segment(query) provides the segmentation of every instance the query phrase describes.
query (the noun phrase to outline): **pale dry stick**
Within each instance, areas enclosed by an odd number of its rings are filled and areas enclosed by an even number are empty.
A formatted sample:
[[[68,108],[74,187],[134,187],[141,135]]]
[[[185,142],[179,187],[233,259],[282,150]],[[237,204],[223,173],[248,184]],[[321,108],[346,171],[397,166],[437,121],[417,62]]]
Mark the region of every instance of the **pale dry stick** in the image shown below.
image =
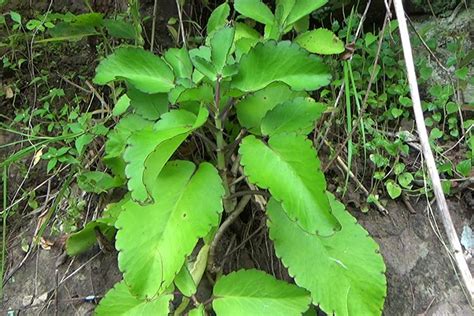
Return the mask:
[[[153,52],[154,48],[155,35],[156,27],[157,14],[158,0],[154,0],[153,13],[152,27],[151,40],[150,47],[150,51]]]
[[[183,43],[183,47],[187,47],[185,30],[184,27],[183,20],[182,16],[181,7],[179,3],[179,0],[176,0],[177,9],[178,11],[178,15],[181,32],[182,39]]]
[[[108,104],[98,92],[92,84],[87,80],[85,82],[86,84],[92,92],[99,100],[100,101],[102,106],[110,113],[111,113],[111,110]]]
[[[436,198],[439,214],[442,220],[451,249],[450,250],[455,259],[458,268],[465,288],[468,292],[466,296],[471,305],[474,301],[474,284],[471,273],[463,255],[462,248],[450,215],[447,203],[443,192],[439,175],[431,148],[422,110],[415,70],[410,40],[402,0],[394,0],[395,11],[399,24],[399,28],[407,73],[411,94],[412,102],[416,123],[424,157],[432,183],[433,190]]]
[[[360,21],[357,29],[355,35],[355,39],[357,39],[362,29],[363,23],[364,22],[369,9],[371,4],[371,0],[369,0],[366,5],[365,9],[362,15],[362,17]]]
[[[427,206],[426,207],[426,212],[428,220],[434,234],[446,251],[447,257],[457,279],[460,284],[462,283],[456,268],[456,259],[451,251],[449,247],[444,240],[437,222],[432,206],[436,202],[436,197],[430,200],[428,195],[426,192],[429,192],[428,184],[423,155],[421,155],[421,166],[423,178],[423,182],[422,186],[423,186],[425,190],[425,197]],[[462,291],[466,297],[468,296],[467,291],[462,285],[461,287]],[[473,306],[470,301],[469,303],[472,309]]]
[[[56,173],[38,185],[33,189],[30,191],[36,191],[45,184],[57,175],[57,173]],[[9,206],[8,206],[6,210],[8,211],[14,207],[26,198],[24,195],[23,197],[22,197],[18,199],[13,203]],[[58,173],[59,173],[65,170],[68,166],[64,166],[63,168],[59,169]],[[37,213],[37,211],[34,211],[33,214]]]
[[[62,75],[58,72],[56,70],[57,75],[62,78],[65,82],[69,84],[86,93],[89,94],[93,93],[93,92],[82,87],[68,79]]]
[[[413,31],[418,38],[421,42],[424,47],[433,58],[441,69],[446,72],[446,73],[451,74],[449,70],[445,67],[439,59],[430,48],[422,37],[416,29],[411,20],[407,15],[408,24],[409,23]]]
[[[349,174],[349,176],[357,185],[366,195],[367,197],[371,194],[370,193],[365,187],[357,178],[348,167],[342,159],[338,155],[337,160],[337,162],[342,169],[347,173]],[[378,201],[374,201],[374,204],[379,212],[384,215],[388,215],[389,213],[387,209]]]
[[[317,148],[318,153],[321,149],[329,133],[331,125],[333,120],[336,115],[338,105],[344,91],[344,83],[342,83],[338,94],[335,101],[333,109],[326,125],[325,124],[326,130],[322,138],[318,136],[318,139],[320,139],[320,141],[316,140],[317,141],[313,141],[314,143],[319,142],[319,144]]]
[[[466,136],[471,130],[474,126],[474,125],[471,125],[463,134],[457,142],[449,148],[443,152],[443,156],[444,155],[456,147]]]
[[[318,147],[318,152],[319,152],[325,139],[326,139],[330,129],[329,127],[331,126],[336,113],[336,109],[343,94],[344,90],[344,83],[341,84],[340,90],[336,98],[334,105],[334,109],[331,114],[329,118],[326,131],[325,130],[324,135],[322,138],[318,136],[318,140],[320,139]],[[368,1],[360,21],[354,37],[354,42],[356,41],[362,28],[362,27],[371,4],[371,1]]]

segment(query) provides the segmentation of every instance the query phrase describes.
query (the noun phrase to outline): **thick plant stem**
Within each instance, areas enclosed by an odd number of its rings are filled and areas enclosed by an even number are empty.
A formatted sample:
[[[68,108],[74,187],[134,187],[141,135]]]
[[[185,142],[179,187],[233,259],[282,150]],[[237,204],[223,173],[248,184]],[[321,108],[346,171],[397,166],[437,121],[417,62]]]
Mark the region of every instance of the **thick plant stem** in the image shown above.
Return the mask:
[[[472,307],[474,300],[474,282],[471,273],[464,257],[461,245],[451,218],[446,200],[443,192],[439,175],[434,157],[430,146],[429,139],[424,119],[418,87],[411,45],[402,0],[394,0],[395,11],[399,22],[399,29],[404,55],[408,79],[410,88],[415,119],[423,153],[431,180],[438,207],[439,214],[442,220],[450,246],[450,255],[454,258],[461,276],[462,282],[467,293],[467,298]]]
[[[228,199],[230,192],[227,177],[227,169],[226,165],[225,152],[224,152],[226,145],[224,138],[223,129],[223,124],[222,119],[220,113],[220,89],[221,77],[218,77],[216,83],[215,102],[214,115],[214,119],[216,130],[216,135],[215,133],[216,141],[217,169],[218,169],[223,182],[224,190],[225,188],[224,203],[224,209],[229,213],[232,209],[231,201]]]

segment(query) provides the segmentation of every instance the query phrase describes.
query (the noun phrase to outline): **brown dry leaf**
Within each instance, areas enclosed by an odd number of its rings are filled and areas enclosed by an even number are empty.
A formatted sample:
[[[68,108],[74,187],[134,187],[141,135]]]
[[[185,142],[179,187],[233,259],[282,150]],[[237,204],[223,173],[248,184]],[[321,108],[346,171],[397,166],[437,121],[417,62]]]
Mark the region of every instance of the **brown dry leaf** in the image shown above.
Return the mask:
[[[41,237],[40,241],[40,245],[42,249],[46,250],[50,250],[51,248],[54,244],[54,242],[46,239],[43,237]]]
[[[43,154],[43,147],[35,153],[33,161],[33,166],[36,166],[40,160]]]
[[[4,86],[4,91],[6,99],[10,99],[13,98],[14,94],[12,88],[9,86]]]

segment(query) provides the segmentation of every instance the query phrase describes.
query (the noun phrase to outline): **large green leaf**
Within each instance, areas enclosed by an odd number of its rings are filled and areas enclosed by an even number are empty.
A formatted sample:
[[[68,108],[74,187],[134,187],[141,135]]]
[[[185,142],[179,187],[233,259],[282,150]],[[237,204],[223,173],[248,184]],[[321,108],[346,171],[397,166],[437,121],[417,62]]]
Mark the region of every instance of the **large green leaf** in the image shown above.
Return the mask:
[[[153,126],[152,122],[141,117],[140,115],[131,114],[122,118],[112,131],[109,132],[107,136],[108,138],[105,145],[105,155],[104,159],[119,157],[121,156],[126,147],[126,143],[129,136],[135,131],[139,130],[139,129]]]
[[[195,294],[197,290],[197,286],[194,281],[190,272],[187,266],[187,264],[185,264],[176,276],[174,280],[174,282],[176,286],[184,296],[189,297],[190,297]]]
[[[217,71],[215,66],[209,61],[200,56],[196,56],[192,57],[193,66],[195,66],[196,70],[200,72],[200,73],[208,78],[212,81],[216,81],[216,77]]]
[[[197,287],[200,283],[205,271],[207,267],[207,262],[210,246],[207,244],[211,242],[206,241],[207,236],[214,236],[216,227],[215,227],[203,238],[204,244],[199,251],[195,259],[193,260],[187,260],[187,261],[178,274],[175,279],[174,282],[177,287],[184,296],[190,297],[197,292]]]
[[[115,53],[102,60],[96,70],[96,75],[93,82],[103,85],[115,80],[125,79],[141,91],[147,93],[152,93],[169,92],[174,86],[174,75],[172,71],[164,61],[150,52],[140,48],[125,47],[117,49]]]
[[[202,163],[197,170],[193,163],[186,161],[172,161],[167,164],[157,178],[152,192],[155,203],[144,206],[131,201],[123,206],[124,210],[120,215],[116,223],[118,231],[116,239],[116,247],[119,251],[119,268],[123,272],[125,281],[131,288],[132,293],[140,297],[150,298],[162,293],[171,283],[183,265],[186,257],[192,252],[198,240],[206,235],[212,227],[217,225],[219,220],[219,214],[222,210],[222,199],[224,192],[221,180],[216,169],[209,163]]]
[[[307,95],[305,92],[297,92],[293,91],[285,84],[277,82],[270,85],[265,88],[247,96],[238,103],[236,105],[237,116],[240,124],[251,132],[259,135],[261,132],[261,120],[265,117],[266,113],[282,102],[298,97],[303,97]]]
[[[287,19],[286,23],[287,25],[292,24],[296,22],[305,16],[316,10],[324,5],[329,1],[327,0],[295,0],[295,3]]]
[[[105,164],[110,168],[114,174],[126,180],[125,169],[126,164],[122,157],[127,145],[127,140],[131,134],[135,131],[148,126],[153,126],[153,122],[149,121],[138,115],[134,114],[129,114],[121,119],[114,129],[108,133],[105,145],[105,155],[103,159]]]
[[[227,19],[230,13],[230,7],[228,3],[224,1],[224,3],[220,5],[215,9],[214,10],[208,20],[207,25],[207,33],[208,35],[212,33],[212,32],[220,27],[225,25],[227,21]]]
[[[198,83],[205,77],[205,73],[210,79],[214,73],[215,76],[215,69],[211,62],[211,51],[210,47],[206,46],[201,46],[198,48],[190,49],[189,53],[190,57],[195,68],[192,78],[193,82]],[[211,81],[215,81],[215,78],[212,78]]]
[[[233,81],[233,86],[238,89],[248,92],[262,89],[272,82],[279,81],[283,82],[290,86],[293,90],[299,91],[304,90],[308,91],[315,90],[330,83],[331,76],[327,66],[321,62],[320,58],[314,55],[311,55],[297,45],[288,41],[278,42],[270,41],[265,43],[259,43],[249,51],[249,53],[241,57],[238,72]]]
[[[146,127],[133,133],[128,139],[127,146],[123,156],[127,164],[125,169],[125,173],[128,178],[128,187],[132,194],[133,199],[140,202],[147,202],[151,196],[147,192],[144,172],[147,167],[150,176],[152,185],[164,165],[179,146],[193,130],[204,124],[209,112],[203,107],[198,117],[192,113],[185,110],[174,110],[164,114],[154,127]],[[148,164],[144,162],[152,155]]]
[[[117,283],[113,289],[109,290],[105,296],[100,302],[95,311],[95,316],[141,316],[145,315],[166,316],[170,313],[169,309],[170,303],[173,298],[173,294],[164,294],[156,297],[150,300],[146,300],[140,299],[130,293],[128,286],[123,280],[122,282]]]
[[[274,199],[269,200],[267,211],[269,218],[270,238],[273,240],[277,255],[288,269],[289,273],[295,280],[298,285],[310,291],[313,299],[313,303],[329,314],[342,315],[381,315],[386,293],[385,265],[382,258],[378,252],[379,248],[375,241],[368,236],[368,234],[344,208],[344,205],[336,200],[333,195],[328,193],[328,197],[334,214],[342,226],[342,230],[329,237],[322,238],[306,232],[288,218],[280,204]]]
[[[148,155],[144,163],[143,182],[149,196],[152,196],[152,188],[154,187],[157,176],[159,175],[163,167],[179,146],[191,133],[193,131],[202,126],[206,121],[209,114],[207,110],[202,106],[197,116],[192,123],[190,122],[185,122],[188,120],[183,116],[174,120],[167,120],[159,121],[155,126],[155,131],[157,134],[160,141],[153,151]],[[189,113],[191,113],[184,110],[177,110]],[[179,119],[185,119],[180,122]]]
[[[142,92],[132,86],[130,86],[127,92],[127,96],[129,97],[130,101],[130,106],[136,111],[134,112],[146,119],[152,120],[156,120],[163,114],[168,111],[168,97],[166,93],[162,93],[150,94]]]
[[[314,128],[314,123],[323,113],[326,107],[324,104],[315,102],[313,98],[297,98],[280,104],[268,112],[262,121],[261,129],[263,135],[272,135],[285,132],[293,132],[308,135]]]
[[[175,76],[178,78],[192,78],[193,66],[189,54],[189,53],[185,47],[179,49],[177,48],[171,48],[166,51],[164,55],[165,61],[169,63],[174,72]]]
[[[300,34],[294,41],[310,52],[324,55],[337,54],[344,52],[344,43],[331,31],[327,29],[323,28],[320,28]]]
[[[245,173],[251,182],[262,188],[269,189],[272,195],[282,203],[289,217],[300,225],[307,232],[324,236],[329,236],[339,229],[340,225],[332,213],[326,193],[326,184],[324,175],[320,169],[320,163],[310,141],[304,135],[286,134],[280,134],[269,137],[268,146],[258,139],[251,135],[244,138],[240,147],[241,163],[244,167]]]
[[[136,32],[132,24],[122,20],[110,19],[104,19],[103,23],[107,30],[110,36],[118,38],[135,40],[137,36]]]
[[[263,24],[271,24],[274,22],[274,18],[273,14],[269,8],[260,0],[234,0],[234,7],[236,11],[243,15]]]
[[[216,71],[221,75],[228,58],[234,39],[235,29],[229,26],[226,26],[219,29],[215,32],[210,40],[211,52],[211,59]]]
[[[279,26],[283,29],[285,28],[285,23],[287,18],[291,12],[292,9],[295,4],[296,0],[276,0],[275,11],[275,17],[277,22]]]
[[[254,29],[245,23],[241,23],[237,22],[235,25],[235,33],[234,37],[235,53],[236,61],[239,61],[242,55],[246,54],[253,47],[257,44],[260,40],[261,35]]]
[[[307,291],[296,286],[274,278],[274,277],[261,271],[252,269],[253,270],[241,270],[222,277],[216,282],[213,292],[214,298],[212,305],[217,315],[233,315],[237,316],[244,315],[257,315],[262,316],[267,315],[271,316],[278,315],[286,316],[295,315],[300,315],[308,309],[311,299]]]

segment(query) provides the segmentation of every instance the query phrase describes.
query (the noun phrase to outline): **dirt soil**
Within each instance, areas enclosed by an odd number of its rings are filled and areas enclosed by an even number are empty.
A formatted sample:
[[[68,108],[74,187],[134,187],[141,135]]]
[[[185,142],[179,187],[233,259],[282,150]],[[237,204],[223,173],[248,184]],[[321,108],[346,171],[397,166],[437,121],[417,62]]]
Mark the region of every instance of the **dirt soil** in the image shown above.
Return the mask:
[[[426,207],[426,203],[420,202],[413,206],[417,213],[412,215],[402,203],[390,203],[388,207],[389,216],[381,216],[374,211],[369,212],[367,216],[357,216],[359,221],[378,242],[387,267],[388,293],[385,305],[385,315],[434,315],[439,316],[452,315],[467,316],[473,314],[456,277],[453,266],[448,257],[445,248],[434,232],[432,225],[432,217]],[[449,204],[451,213],[459,237],[464,224],[472,225],[474,219],[472,210],[469,211],[463,203],[451,200]],[[435,215],[436,221],[440,231],[444,230],[437,215]],[[472,261],[470,265],[471,272],[474,271],[474,266]],[[434,203],[432,211],[436,213],[436,207]]]
[[[388,293],[385,305],[384,315],[443,315],[469,316],[473,314],[464,296],[444,247],[435,235],[425,203],[421,202],[415,205],[416,214],[410,213],[403,204],[393,202],[388,205],[389,215],[383,216],[373,210],[367,214],[355,213],[360,222],[378,242],[387,267]],[[86,254],[75,258],[71,258],[56,268],[61,252],[53,247],[49,250],[41,249],[34,253],[12,277],[5,288],[3,312],[16,311],[10,315],[85,315],[91,314],[97,302],[121,277],[117,267],[115,253],[103,254],[97,246]],[[225,270],[237,264],[247,267],[259,267],[280,278],[287,279],[287,275],[276,258],[264,259],[259,255],[254,243],[247,243],[238,254],[229,258]],[[474,216],[462,202],[450,201],[450,208],[458,233],[462,230],[464,224],[473,224]],[[19,264],[25,255],[19,244],[12,248],[11,258],[14,265]],[[254,239],[267,236],[265,227]],[[265,241],[271,249],[271,242],[267,238]],[[233,233],[228,233],[230,241]],[[236,239],[243,239],[241,235]],[[272,264],[266,264],[271,260]]]

